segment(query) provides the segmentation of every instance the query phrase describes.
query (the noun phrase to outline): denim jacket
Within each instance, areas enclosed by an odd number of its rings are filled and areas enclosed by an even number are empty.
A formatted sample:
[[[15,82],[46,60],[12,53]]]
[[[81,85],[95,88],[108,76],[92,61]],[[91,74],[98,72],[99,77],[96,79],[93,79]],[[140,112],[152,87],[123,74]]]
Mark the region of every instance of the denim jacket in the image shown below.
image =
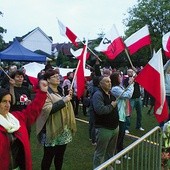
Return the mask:
[[[134,85],[132,84],[125,90],[123,86],[119,85],[120,86],[113,86],[111,90],[112,93],[116,98],[120,96],[121,94],[121,96],[118,100],[118,105],[117,103],[119,116],[119,121],[125,122],[126,118],[126,99],[130,99],[132,96],[134,89]]]

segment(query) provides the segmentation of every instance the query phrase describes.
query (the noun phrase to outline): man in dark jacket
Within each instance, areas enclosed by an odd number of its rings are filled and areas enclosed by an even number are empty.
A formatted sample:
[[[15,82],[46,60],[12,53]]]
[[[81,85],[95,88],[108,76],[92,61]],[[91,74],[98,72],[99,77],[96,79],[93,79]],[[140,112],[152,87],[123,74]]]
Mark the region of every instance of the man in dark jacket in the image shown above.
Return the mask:
[[[94,111],[95,120],[96,136],[96,141],[97,143],[96,148],[94,153],[93,164],[93,168],[97,167],[104,162],[109,159],[114,155],[116,146],[119,127],[118,128],[119,118],[116,103],[114,96],[112,96],[110,92],[111,86],[111,82],[110,78],[105,76],[101,76],[99,79],[99,90],[96,91],[93,96],[92,100]]]

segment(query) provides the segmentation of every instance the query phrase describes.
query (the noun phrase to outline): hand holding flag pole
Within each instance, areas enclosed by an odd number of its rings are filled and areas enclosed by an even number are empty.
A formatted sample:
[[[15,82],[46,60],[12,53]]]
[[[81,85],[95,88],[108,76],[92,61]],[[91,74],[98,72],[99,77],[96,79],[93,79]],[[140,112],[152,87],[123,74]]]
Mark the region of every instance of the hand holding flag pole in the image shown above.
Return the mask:
[[[130,82],[129,84],[123,91],[116,99],[117,102],[120,98],[121,98],[124,93],[134,82],[134,81]]]

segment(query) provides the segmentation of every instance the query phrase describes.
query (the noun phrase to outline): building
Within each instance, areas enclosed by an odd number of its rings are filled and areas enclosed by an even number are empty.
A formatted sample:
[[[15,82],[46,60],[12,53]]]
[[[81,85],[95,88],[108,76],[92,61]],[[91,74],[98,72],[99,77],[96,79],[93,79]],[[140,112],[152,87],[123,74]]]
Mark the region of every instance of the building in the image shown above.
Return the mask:
[[[39,27],[38,27],[33,30],[24,35],[25,36],[20,37],[16,37],[18,41],[19,41],[21,45],[30,50],[34,52],[36,52],[40,54],[45,54],[43,55],[50,56],[52,53],[52,45],[53,41],[52,37],[47,36]]]

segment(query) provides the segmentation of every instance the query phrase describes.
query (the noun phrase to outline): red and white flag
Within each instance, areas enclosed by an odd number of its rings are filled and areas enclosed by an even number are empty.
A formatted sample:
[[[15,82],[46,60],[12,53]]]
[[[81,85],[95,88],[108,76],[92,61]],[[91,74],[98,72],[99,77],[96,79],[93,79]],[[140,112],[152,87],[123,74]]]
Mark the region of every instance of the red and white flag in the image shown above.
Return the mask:
[[[70,50],[71,54],[75,57],[72,58],[79,59],[80,55],[81,56],[83,49],[84,48],[80,48],[77,50],[73,50],[71,47]],[[86,55],[86,60],[88,60],[90,56],[90,52],[87,52]]]
[[[158,122],[160,123],[168,119],[168,108],[166,100],[165,88],[164,75],[162,57],[162,55],[161,48],[152,58],[148,63],[141,71],[134,80],[137,82],[147,91],[154,97],[155,101],[154,110],[154,114]]]
[[[77,96],[79,100],[82,96],[83,96],[85,87],[85,74],[84,76],[85,71],[85,67],[87,56],[88,58],[87,51],[87,40],[86,43],[83,48],[77,50],[77,53],[76,51],[74,52],[73,52],[75,57],[79,60],[75,73],[77,75],[73,75],[76,76],[76,83],[75,87],[77,88]]]
[[[66,36],[76,47],[78,47],[78,43],[76,41],[77,37],[69,28],[64,25],[63,24],[62,22],[58,20],[59,27],[60,31],[60,33],[62,36]]]
[[[128,49],[131,56],[133,54],[143,47],[148,45],[151,44],[151,40],[148,27],[146,24],[145,26],[133,34],[124,41],[125,44]]]
[[[122,39],[119,35],[115,26],[114,24],[113,26],[110,30],[103,38],[98,47],[95,48],[95,50],[99,52],[103,52],[108,58],[112,60],[116,58],[115,57],[121,53],[125,48],[125,46]]]
[[[162,43],[163,49],[165,53],[165,54],[169,59],[170,57],[170,32],[166,33],[162,38]]]

